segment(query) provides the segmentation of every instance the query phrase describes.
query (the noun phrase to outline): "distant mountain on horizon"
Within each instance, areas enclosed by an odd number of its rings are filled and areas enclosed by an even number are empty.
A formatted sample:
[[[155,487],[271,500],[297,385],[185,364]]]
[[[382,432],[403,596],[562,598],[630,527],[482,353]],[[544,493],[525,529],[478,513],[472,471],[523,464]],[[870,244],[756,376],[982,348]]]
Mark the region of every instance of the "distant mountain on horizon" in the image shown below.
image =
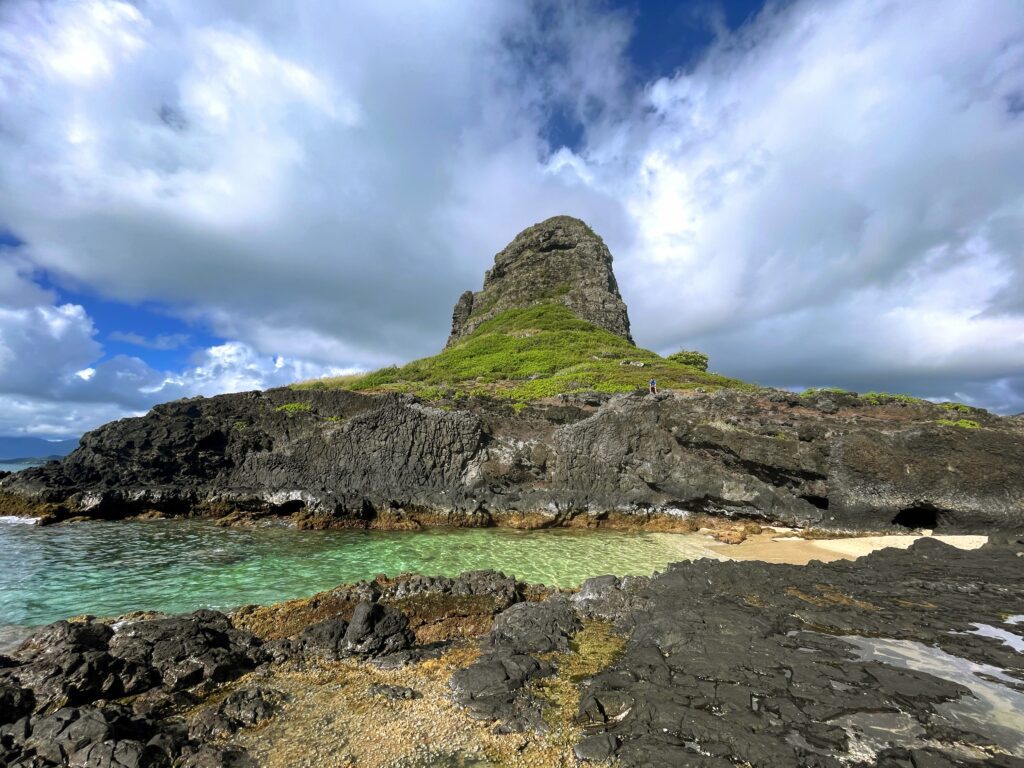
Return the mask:
[[[13,436],[0,436],[0,461],[29,458],[43,458],[55,456],[65,456],[72,452],[78,445],[78,439],[57,440],[53,441],[35,437]]]

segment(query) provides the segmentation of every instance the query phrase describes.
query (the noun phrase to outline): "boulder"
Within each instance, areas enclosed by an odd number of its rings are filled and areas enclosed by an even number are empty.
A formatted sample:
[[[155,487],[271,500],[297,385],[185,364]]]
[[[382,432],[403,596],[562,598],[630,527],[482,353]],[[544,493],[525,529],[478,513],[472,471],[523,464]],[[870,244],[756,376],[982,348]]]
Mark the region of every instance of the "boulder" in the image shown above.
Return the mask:
[[[151,669],[157,674],[165,687],[172,690],[191,687],[205,680],[221,682],[231,679],[253,668],[261,660],[260,643],[252,634],[235,629],[225,615],[215,611],[202,610],[186,616],[137,622],[123,627],[110,641],[110,653],[130,664]]]
[[[557,595],[539,603],[524,602],[511,606],[496,617],[491,630],[484,642],[484,648],[516,654],[538,654],[568,651],[571,637],[581,628],[581,624],[568,598],[562,595]]]
[[[364,656],[381,656],[410,648],[414,640],[413,634],[408,630],[408,619],[402,612],[394,608],[376,603],[362,602],[357,605],[344,636],[343,648],[345,653]]]

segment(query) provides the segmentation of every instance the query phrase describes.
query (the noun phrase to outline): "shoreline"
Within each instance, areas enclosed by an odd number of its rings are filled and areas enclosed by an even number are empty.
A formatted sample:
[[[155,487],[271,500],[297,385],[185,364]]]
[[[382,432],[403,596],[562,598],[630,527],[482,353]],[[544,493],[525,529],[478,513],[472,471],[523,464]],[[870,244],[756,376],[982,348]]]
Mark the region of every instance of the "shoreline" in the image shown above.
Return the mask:
[[[733,560],[798,565],[806,565],[815,560],[827,563],[839,560],[853,561],[859,558],[887,548],[906,549],[921,539],[929,539],[947,544],[961,550],[976,550],[990,541],[988,536],[964,534],[938,535],[929,532],[901,534],[879,534],[840,536],[833,538],[803,538],[798,529],[777,528],[750,535],[738,544],[711,542],[708,548]]]
[[[0,716],[21,718],[0,746],[0,761],[59,754],[100,755],[108,742],[140,755],[159,746],[165,765],[297,766],[354,765],[372,767],[482,764],[525,766],[689,764],[708,751],[754,765],[837,765],[860,754],[872,762],[913,754],[915,763],[995,767],[1021,747],[1024,662],[1005,638],[1021,636],[1015,618],[1024,613],[1024,583],[1019,579],[1022,544],[960,549],[933,537],[919,537],[905,548],[883,548],[855,561],[818,562],[799,567],[748,560],[676,562],[654,577],[597,577],[573,591],[543,588],[487,571],[447,579],[410,575],[343,586],[300,600],[258,607],[170,616],[136,615],[112,624],[86,618],[43,628],[0,666],[0,691],[8,705]],[[940,666],[921,667],[919,648],[935,648],[934,659],[986,670],[986,711],[972,703],[972,680]],[[63,721],[106,722],[87,738],[64,732]],[[775,532],[752,535],[748,548],[786,545]],[[881,543],[846,539],[856,548]]]

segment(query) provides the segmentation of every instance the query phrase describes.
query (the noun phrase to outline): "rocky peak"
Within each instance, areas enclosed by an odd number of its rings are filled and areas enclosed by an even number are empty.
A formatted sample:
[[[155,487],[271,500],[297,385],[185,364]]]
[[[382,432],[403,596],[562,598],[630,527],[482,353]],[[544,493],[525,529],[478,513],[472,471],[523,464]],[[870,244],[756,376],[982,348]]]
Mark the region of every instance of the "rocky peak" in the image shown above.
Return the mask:
[[[465,291],[455,305],[448,347],[469,335],[483,322],[509,309],[526,307],[544,302],[559,301],[580,317],[632,342],[627,308],[621,298],[612,268],[612,255],[602,239],[581,220],[568,216],[555,216],[520,232],[507,247],[496,255],[494,265],[485,275],[483,288],[480,292]]]

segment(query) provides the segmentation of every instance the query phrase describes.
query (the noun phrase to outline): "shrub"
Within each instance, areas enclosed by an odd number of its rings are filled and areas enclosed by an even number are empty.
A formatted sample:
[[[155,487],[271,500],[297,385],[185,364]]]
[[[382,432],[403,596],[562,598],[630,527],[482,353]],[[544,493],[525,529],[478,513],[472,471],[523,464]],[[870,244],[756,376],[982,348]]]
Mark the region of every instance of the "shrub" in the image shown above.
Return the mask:
[[[960,413],[969,413],[976,410],[975,408],[961,403],[950,402],[940,403],[942,408]]]
[[[856,396],[856,393],[851,391],[836,387],[812,387],[805,390],[801,393],[801,397],[810,397],[821,394],[852,395]]]
[[[309,404],[300,402],[291,402],[278,406],[275,410],[279,412],[283,412],[289,414],[311,411],[311,407]]]
[[[976,421],[965,419],[954,420],[946,419],[941,419],[936,422],[941,425],[961,428],[966,429],[980,429],[981,425]]]
[[[667,356],[667,360],[696,368],[702,371],[706,371],[708,367],[709,359],[707,355],[698,351],[685,350],[684,349]]]
[[[552,302],[504,312],[480,325],[473,333],[435,356],[414,361],[402,367],[390,367],[356,377],[329,379],[292,385],[297,390],[335,387],[357,391],[404,392],[432,401],[488,396],[524,403],[565,393],[592,391],[619,393],[646,389],[647,379],[656,378],[661,389],[703,389],[708,392],[723,387],[756,390],[755,386],[697,369],[693,365],[667,360],[581,318],[559,303]],[[643,368],[619,365],[622,359],[645,362]]]
[[[903,394],[896,394],[880,392],[871,392],[860,395],[860,398],[873,405],[900,404],[918,405],[925,404],[929,404],[928,401],[918,398]]]

